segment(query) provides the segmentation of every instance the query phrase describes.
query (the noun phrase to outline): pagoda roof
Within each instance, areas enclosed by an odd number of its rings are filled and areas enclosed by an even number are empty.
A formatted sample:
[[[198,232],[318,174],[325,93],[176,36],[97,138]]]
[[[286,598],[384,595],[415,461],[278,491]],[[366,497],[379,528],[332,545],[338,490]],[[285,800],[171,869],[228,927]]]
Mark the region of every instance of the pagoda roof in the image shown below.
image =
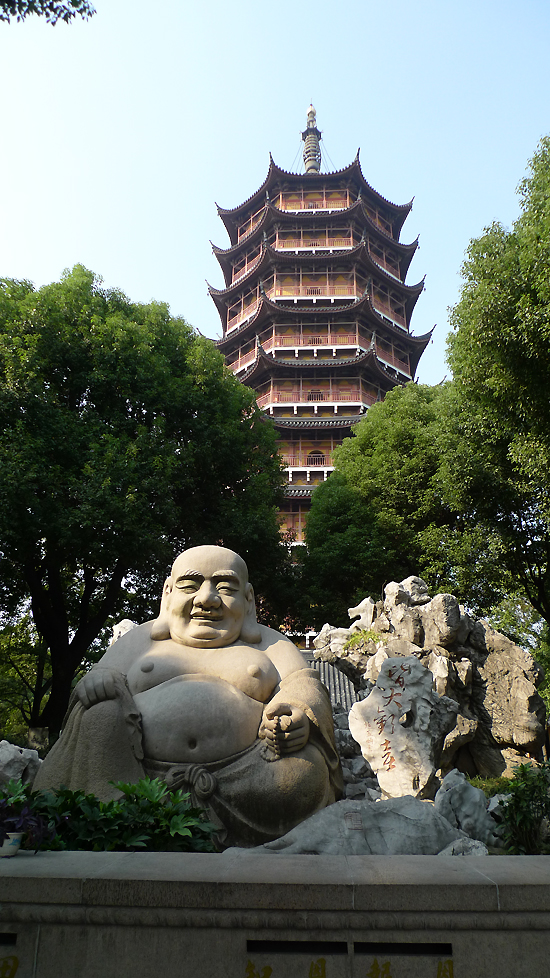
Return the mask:
[[[231,262],[226,260],[259,243],[263,236],[274,224],[286,227],[302,223],[308,227],[336,223],[354,217],[361,217],[364,224],[372,233],[387,242],[402,256],[400,261],[403,280],[418,245],[418,237],[410,243],[403,243],[394,238],[372,221],[362,200],[357,200],[347,209],[334,211],[314,210],[295,211],[279,210],[271,202],[267,203],[261,218],[248,235],[224,249],[210,241],[212,249],[220,264],[227,284],[231,281],[232,267]]]
[[[278,267],[290,264],[295,265],[327,265],[327,258],[330,263],[338,262],[338,258],[344,258],[349,264],[362,262],[368,270],[394,289],[403,293],[408,317],[411,316],[415,304],[424,287],[424,279],[414,285],[407,285],[390,274],[372,258],[365,243],[361,242],[356,248],[333,252],[328,256],[323,251],[315,254],[310,252],[286,253],[265,245],[259,261],[255,263],[249,272],[224,289],[217,289],[207,283],[209,291],[220,313],[224,311],[226,301],[231,299],[269,267],[273,266]],[[288,295],[289,301],[293,297]]]
[[[283,418],[275,416],[270,418],[275,428],[294,428],[298,429],[309,428],[349,428],[358,423],[364,415],[356,415],[356,416],[345,418],[325,418],[321,417],[303,418]]]
[[[366,367],[373,372],[377,380],[384,383],[390,389],[400,383],[396,378],[394,372],[390,373],[386,367],[381,363],[372,348],[353,357],[327,361],[319,360],[290,360],[276,359],[266,353],[262,346],[258,344],[256,359],[253,363],[241,376],[241,382],[249,387],[259,382],[266,373],[271,376],[275,373],[303,375],[312,372],[339,372],[345,368],[349,371],[350,367],[356,368],[358,373],[363,373],[362,368]]]
[[[294,486],[286,485],[284,488],[284,497],[289,498],[310,498],[313,492],[315,487],[311,486]]]
[[[375,202],[383,205],[393,216],[394,237],[398,238],[402,226],[412,207],[412,200],[405,204],[398,205],[383,197],[366,180],[361,169],[358,152],[352,163],[340,170],[324,173],[294,173],[281,169],[274,161],[270,153],[270,163],[267,175],[261,186],[241,204],[233,208],[223,208],[217,205],[218,213],[224,224],[233,245],[237,238],[237,230],[243,214],[251,209],[256,202],[259,207],[262,200],[271,190],[284,183],[287,189],[293,187],[300,188],[306,184],[311,188],[322,186],[329,180],[356,180],[362,191]]]

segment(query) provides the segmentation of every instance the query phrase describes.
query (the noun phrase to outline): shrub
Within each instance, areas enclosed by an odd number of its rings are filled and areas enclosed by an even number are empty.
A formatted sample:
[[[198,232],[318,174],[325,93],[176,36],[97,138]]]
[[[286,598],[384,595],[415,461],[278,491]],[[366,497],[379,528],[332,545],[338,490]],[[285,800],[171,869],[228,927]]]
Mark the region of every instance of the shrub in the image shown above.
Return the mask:
[[[136,850],[214,852],[215,848],[213,837],[216,827],[207,820],[203,811],[190,805],[189,794],[179,790],[173,792],[159,779],[144,778],[134,785],[119,782],[114,785],[124,794],[121,799],[102,802],[94,795],[61,787],[55,791],[42,792],[33,796],[34,806],[44,817],[57,825],[57,832],[54,838],[43,843],[39,848],[53,850],[130,851]]]
[[[503,836],[509,853],[516,854],[538,854],[549,850],[543,839],[543,820],[550,816],[550,764],[547,762],[537,767],[527,764],[518,765],[508,788],[508,798],[502,805],[504,830]]]

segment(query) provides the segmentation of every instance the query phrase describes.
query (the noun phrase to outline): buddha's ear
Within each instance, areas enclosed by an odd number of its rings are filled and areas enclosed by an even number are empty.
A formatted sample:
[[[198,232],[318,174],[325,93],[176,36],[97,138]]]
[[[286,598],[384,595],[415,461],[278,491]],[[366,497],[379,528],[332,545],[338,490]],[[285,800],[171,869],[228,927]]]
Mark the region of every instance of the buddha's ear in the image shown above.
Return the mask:
[[[169,602],[172,589],[172,585],[171,578],[167,578],[164,585],[162,595],[160,609],[158,618],[154,620],[151,629],[151,639],[160,641],[171,638],[168,618]]]
[[[252,586],[248,583],[245,588],[246,608],[245,616],[241,630],[240,637],[241,641],[251,644],[258,644],[261,640],[261,632],[260,627],[257,621],[254,594]]]

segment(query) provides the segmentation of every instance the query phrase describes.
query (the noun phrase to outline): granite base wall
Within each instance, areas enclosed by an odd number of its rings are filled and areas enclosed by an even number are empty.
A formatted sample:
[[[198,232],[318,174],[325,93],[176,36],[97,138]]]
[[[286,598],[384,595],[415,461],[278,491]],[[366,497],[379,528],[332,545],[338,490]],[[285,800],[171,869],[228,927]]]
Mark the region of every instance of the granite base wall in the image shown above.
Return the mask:
[[[147,853],[25,853],[0,862],[0,975],[4,978],[252,978],[516,978],[522,974],[542,978],[550,973],[550,860],[546,857],[379,857],[285,856],[231,851],[224,855]]]

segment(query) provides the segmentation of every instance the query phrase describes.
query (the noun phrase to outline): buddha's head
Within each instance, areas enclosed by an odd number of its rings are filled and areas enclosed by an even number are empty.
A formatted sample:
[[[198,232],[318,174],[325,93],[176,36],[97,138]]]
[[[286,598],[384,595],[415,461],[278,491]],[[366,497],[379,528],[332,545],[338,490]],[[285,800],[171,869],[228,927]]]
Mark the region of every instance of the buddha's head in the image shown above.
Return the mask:
[[[153,624],[151,635],[156,639],[168,638],[187,646],[201,648],[216,648],[230,645],[240,639],[248,643],[259,643],[261,636],[256,617],[253,589],[248,580],[247,566],[242,558],[231,550],[213,546],[201,546],[183,552],[174,562],[171,574],[165,583],[159,618]]]

